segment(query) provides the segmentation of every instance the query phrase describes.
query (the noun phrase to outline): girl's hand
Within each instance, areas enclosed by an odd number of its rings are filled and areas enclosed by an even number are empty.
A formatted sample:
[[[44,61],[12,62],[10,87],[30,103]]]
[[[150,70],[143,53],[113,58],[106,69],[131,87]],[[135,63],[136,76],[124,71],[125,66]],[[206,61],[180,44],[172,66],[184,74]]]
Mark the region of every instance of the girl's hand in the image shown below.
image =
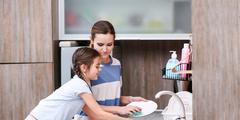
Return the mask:
[[[119,108],[121,109],[118,109],[118,114],[121,115],[125,116],[126,115],[131,115],[136,112],[140,112],[141,110],[141,108],[140,107],[132,106],[128,105],[130,106],[124,106]]]

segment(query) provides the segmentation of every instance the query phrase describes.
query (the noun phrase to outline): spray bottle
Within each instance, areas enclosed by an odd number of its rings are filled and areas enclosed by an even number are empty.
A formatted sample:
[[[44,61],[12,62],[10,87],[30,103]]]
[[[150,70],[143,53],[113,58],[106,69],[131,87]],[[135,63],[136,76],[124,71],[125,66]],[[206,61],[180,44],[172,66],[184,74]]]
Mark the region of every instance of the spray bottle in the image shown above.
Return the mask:
[[[166,65],[166,78],[176,79],[180,78],[179,74],[177,74],[173,73],[171,69],[179,63],[178,59],[177,61],[177,56],[176,51],[169,51],[172,52],[171,57],[171,59],[169,59]],[[176,70],[180,70],[180,67],[178,66],[177,65]]]

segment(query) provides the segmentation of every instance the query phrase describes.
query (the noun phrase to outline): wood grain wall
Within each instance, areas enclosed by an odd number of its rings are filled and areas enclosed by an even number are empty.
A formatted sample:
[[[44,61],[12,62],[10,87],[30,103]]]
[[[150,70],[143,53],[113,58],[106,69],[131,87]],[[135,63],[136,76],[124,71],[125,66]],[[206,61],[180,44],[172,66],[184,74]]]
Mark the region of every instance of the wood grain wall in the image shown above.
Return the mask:
[[[1,54],[0,61],[1,63],[22,62],[52,62],[53,60],[52,55],[53,57],[52,48],[52,32],[51,9],[51,1],[47,0],[0,0],[0,27],[1,25],[0,32],[0,56]]]
[[[54,70],[53,57],[53,44],[52,37],[51,0],[0,0],[0,69],[0,118],[4,120],[23,120],[29,113],[33,107],[37,105],[40,100],[50,94],[54,89],[54,75],[53,68]]]
[[[2,120],[23,120],[29,113],[33,108],[35,106],[38,104],[39,100],[45,97],[51,93],[54,89],[53,78],[53,66],[51,63],[47,64],[43,63],[44,64],[0,64],[0,95],[1,95],[0,99],[1,103],[0,108],[0,115]]]
[[[240,0],[192,0],[192,8],[193,44],[193,104],[194,120],[238,120],[240,117],[240,60]]]
[[[180,60],[180,52],[183,46],[182,44],[190,41],[121,41],[121,57],[123,81],[123,95],[140,96],[155,101],[159,104],[159,108],[164,108],[167,104],[170,96],[164,96],[159,100],[155,100],[154,95],[159,91],[163,90],[167,90],[174,91],[174,81],[162,79],[162,73],[161,69],[165,67],[167,61],[170,57],[170,50],[176,50],[178,55],[178,59]]]

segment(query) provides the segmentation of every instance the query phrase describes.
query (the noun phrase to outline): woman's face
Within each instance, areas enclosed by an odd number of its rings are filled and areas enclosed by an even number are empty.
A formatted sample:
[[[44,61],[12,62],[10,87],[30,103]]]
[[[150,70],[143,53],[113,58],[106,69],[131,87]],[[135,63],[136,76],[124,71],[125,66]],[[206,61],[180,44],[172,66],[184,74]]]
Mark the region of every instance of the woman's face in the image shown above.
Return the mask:
[[[102,58],[108,58],[112,51],[114,47],[114,36],[111,34],[96,34],[94,40],[91,41],[93,45],[93,48],[97,50],[101,55]]]
[[[89,69],[86,73],[86,76],[88,80],[96,80],[98,77],[100,70],[100,64],[101,60],[100,57],[98,57],[93,60],[93,64],[91,65]]]

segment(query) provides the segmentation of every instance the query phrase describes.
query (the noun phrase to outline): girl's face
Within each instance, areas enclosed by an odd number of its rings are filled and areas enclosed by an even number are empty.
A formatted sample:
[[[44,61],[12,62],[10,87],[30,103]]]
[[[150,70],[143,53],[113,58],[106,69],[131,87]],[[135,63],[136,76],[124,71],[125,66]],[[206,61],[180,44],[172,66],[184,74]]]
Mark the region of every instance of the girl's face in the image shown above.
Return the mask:
[[[86,73],[86,78],[89,80],[96,80],[100,71],[100,64],[101,60],[100,57],[98,57],[93,60],[93,64],[91,65],[89,69]]]
[[[93,43],[94,49],[95,49],[100,53],[102,58],[105,59],[103,58],[108,58],[112,51],[114,47],[114,37],[113,35],[108,33],[109,34],[96,34],[94,40],[91,41],[92,45]]]

